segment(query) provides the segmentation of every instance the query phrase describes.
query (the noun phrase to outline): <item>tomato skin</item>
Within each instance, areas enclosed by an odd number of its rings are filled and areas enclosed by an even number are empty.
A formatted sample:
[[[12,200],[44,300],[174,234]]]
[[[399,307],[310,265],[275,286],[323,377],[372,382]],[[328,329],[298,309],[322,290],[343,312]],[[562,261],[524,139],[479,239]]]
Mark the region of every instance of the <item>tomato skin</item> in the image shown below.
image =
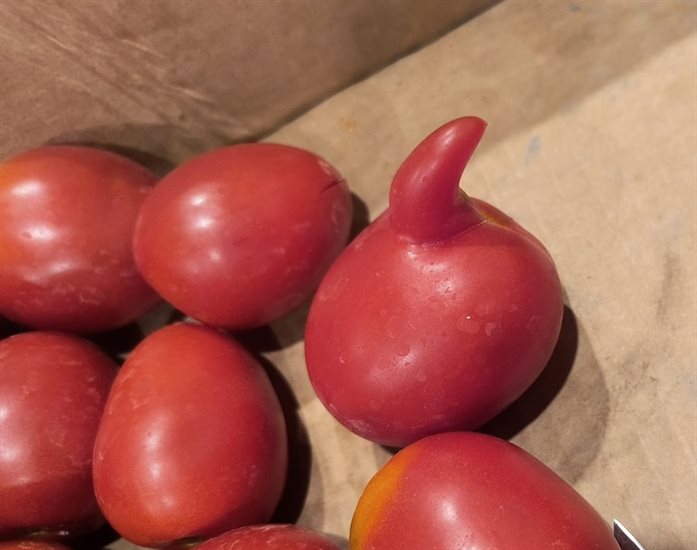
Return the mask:
[[[34,332],[15,335],[0,341],[0,440],[3,451],[0,455],[0,536],[18,536],[37,531],[60,532],[69,535],[93,531],[104,522],[94,495],[92,480],[92,451],[99,423],[111,384],[116,374],[116,364],[91,343],[71,335],[48,332]]]
[[[22,153],[0,164],[0,275],[0,315],[19,324],[36,328],[85,333],[105,331],[127,324],[148,310],[158,301],[158,297],[137,272],[131,250],[132,234],[140,208],[156,177],[143,167],[123,157],[97,149],[69,146],[45,146]]]
[[[350,227],[352,206],[348,189],[342,177],[323,160],[309,152],[289,146],[263,143],[231,146],[196,157],[172,172],[159,183],[144,205],[135,233],[134,250],[137,264],[145,279],[166,299],[183,312],[210,325],[232,329],[260,326],[282,316],[301,303],[316,287],[324,273],[346,243]]]
[[[453,432],[428,437],[403,449],[384,466],[367,485],[355,511],[351,527],[350,550],[392,550],[396,548],[471,548],[536,550],[546,548],[565,550],[620,550],[612,534],[599,514],[570,486],[538,460],[513,444],[487,435],[465,432]]]
[[[255,525],[234,530],[209,540],[196,547],[199,550],[258,550],[262,548],[266,550],[339,550],[338,546],[325,536],[307,529],[293,525],[270,525]]]
[[[130,355],[114,383],[99,430],[94,451],[94,480],[97,499],[108,521],[121,535],[139,545],[155,547],[191,537],[210,537],[240,526],[267,521],[277,505],[284,485],[287,465],[287,445],[284,420],[279,402],[263,369],[240,345],[223,333],[211,328],[189,324],[174,324],[150,334]]]
[[[456,156],[448,149],[461,140],[469,148],[470,122],[455,121],[455,129],[463,132],[434,151],[417,148],[404,164],[414,172],[409,180],[402,168],[393,181],[391,207],[349,245],[326,274],[312,302],[307,324],[305,345],[308,373],[319,398],[331,413],[350,430],[372,441],[391,446],[403,446],[433,433],[477,428],[508,406],[534,381],[549,360],[560,331],[563,309],[560,279],[548,252],[536,239],[500,211],[482,201],[456,194],[460,172],[448,166],[446,171],[428,155],[442,155],[449,163],[467,156],[471,151],[458,151]],[[432,196],[445,184],[444,200],[428,207]],[[432,181],[423,173],[433,170],[438,177]],[[450,179],[441,180],[443,170]]]
[[[59,543],[42,541],[24,540],[16,540],[14,541],[8,541],[0,542],[0,550],[70,550],[69,548]]]

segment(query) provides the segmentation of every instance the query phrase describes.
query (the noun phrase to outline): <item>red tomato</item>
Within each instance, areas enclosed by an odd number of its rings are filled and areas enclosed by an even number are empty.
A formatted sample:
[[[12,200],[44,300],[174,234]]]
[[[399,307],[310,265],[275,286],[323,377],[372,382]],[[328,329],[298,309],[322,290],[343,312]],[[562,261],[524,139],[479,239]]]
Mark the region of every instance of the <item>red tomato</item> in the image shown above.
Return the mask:
[[[53,542],[36,541],[26,540],[18,540],[14,541],[10,541],[0,542],[0,550],[70,550],[69,548],[61,544]]]
[[[223,333],[210,328],[188,324],[174,324],[148,336],[130,355],[115,381],[98,434],[94,453],[94,479],[97,498],[107,519],[120,534],[137,544],[154,547],[193,537],[210,537],[240,526],[268,521],[278,502],[285,482],[287,459],[285,424],[279,402],[263,369],[242,347]]]
[[[479,427],[515,400],[533,382],[547,363],[558,337],[563,310],[560,281],[550,256],[538,241],[496,208],[458,193],[459,176],[482,135],[485,124],[478,119],[467,118],[454,121],[433,133],[408,157],[393,181],[390,208],[350,244],[324,278],[311,306],[306,331],[306,358],[310,379],[321,401],[338,420],[357,434],[385,445],[402,446],[433,433]]]
[[[307,151],[277,144],[245,144],[225,148],[197,157],[175,170],[161,181],[146,202],[137,225],[134,243],[136,261],[143,276],[162,296],[183,312],[210,325],[234,329],[263,325],[287,313],[311,294],[324,273],[346,242],[351,222],[351,201],[347,186],[341,176],[325,161]]]
[[[76,337],[58,333],[35,332],[16,335],[0,341],[0,535],[11,536],[37,531],[50,531],[59,534],[72,534],[92,531],[104,522],[95,499],[92,482],[92,451],[100,419],[117,366],[92,344]]]
[[[357,506],[351,526],[350,550],[440,549],[461,548],[536,550],[546,549],[573,550],[619,550],[611,531],[596,511],[570,486],[538,460],[511,443],[486,435],[464,432],[435,435],[414,443],[398,453],[369,482]]]
[[[137,273],[131,250],[132,235],[138,211],[156,178],[144,168],[125,158],[101,150],[68,146],[48,146],[25,152],[0,164],[0,306],[0,314],[17,323],[37,328],[63,330],[82,333],[105,331],[131,322],[154,305],[158,298]]]
[[[195,548],[199,550],[258,550],[262,548],[266,550],[340,550],[338,546],[325,536],[307,529],[292,525],[255,525],[234,530],[207,541]]]

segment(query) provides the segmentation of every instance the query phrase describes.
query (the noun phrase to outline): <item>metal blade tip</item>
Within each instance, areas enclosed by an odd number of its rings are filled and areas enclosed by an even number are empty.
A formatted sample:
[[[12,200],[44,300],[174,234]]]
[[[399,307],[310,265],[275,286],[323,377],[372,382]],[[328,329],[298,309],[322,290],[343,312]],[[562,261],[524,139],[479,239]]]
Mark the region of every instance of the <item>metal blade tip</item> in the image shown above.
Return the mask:
[[[616,518],[613,522],[613,533],[622,550],[645,550],[644,548],[636,539]]]

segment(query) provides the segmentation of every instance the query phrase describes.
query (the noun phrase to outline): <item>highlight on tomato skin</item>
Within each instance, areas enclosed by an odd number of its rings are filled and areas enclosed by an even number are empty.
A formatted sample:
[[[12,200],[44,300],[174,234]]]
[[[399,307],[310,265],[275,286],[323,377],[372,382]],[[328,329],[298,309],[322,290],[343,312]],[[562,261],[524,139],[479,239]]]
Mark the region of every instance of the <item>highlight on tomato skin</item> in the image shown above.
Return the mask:
[[[350,533],[350,550],[392,550],[400,548],[485,548],[531,550],[558,548],[565,550],[620,550],[609,527],[589,503],[561,478],[534,457],[511,443],[486,435],[470,432],[452,432],[427,437],[399,451],[368,483],[354,513]]]
[[[146,337],[129,356],[114,382],[95,441],[93,471],[95,490],[100,507],[112,527],[125,538],[141,546],[160,547],[217,535],[234,528],[268,521],[279,501],[287,475],[287,443],[285,422],[279,401],[263,368],[243,347],[222,331],[196,324],[178,323],[161,329]]]
[[[100,420],[111,385],[116,375],[117,365],[93,344],[75,336],[54,332],[30,332],[15,335],[0,341],[0,489],[0,538],[21,537],[39,532],[47,538],[61,538],[92,532],[103,524],[104,520],[95,497],[92,480],[92,452]]]
[[[229,329],[244,329],[264,325],[288,313],[310,296],[331,263],[347,243],[352,216],[352,201],[345,180],[331,165],[311,152],[280,144],[256,143],[230,146],[198,156],[183,164],[160,181],[145,203],[138,220],[133,245],[137,265],[144,278],[169,302],[188,315],[209,325]]]
[[[353,432],[369,440],[398,448],[435,433],[478,428],[506,408],[532,384],[550,359],[560,331],[563,309],[561,283],[554,262],[542,243],[498,209],[458,190],[460,175],[483,134],[485,123],[474,116],[453,121],[436,130],[414,149],[397,172],[392,183],[389,207],[341,253],[325,276],[311,304],[306,329],[305,347],[308,375],[320,400],[335,418]]]
[[[45,330],[59,330],[78,333],[95,333],[114,329],[132,322],[156,305],[161,300],[136,271],[131,242],[138,212],[156,180],[155,176],[142,166],[124,157],[100,149],[72,146],[44,146],[17,155],[0,163],[0,311],[0,315],[19,325]]]
[[[283,524],[270,524],[266,525],[257,525],[245,527],[231,531],[204,542],[196,547],[197,550],[258,550],[262,549],[267,550],[340,550],[338,546],[327,537],[321,534],[299,526]]]

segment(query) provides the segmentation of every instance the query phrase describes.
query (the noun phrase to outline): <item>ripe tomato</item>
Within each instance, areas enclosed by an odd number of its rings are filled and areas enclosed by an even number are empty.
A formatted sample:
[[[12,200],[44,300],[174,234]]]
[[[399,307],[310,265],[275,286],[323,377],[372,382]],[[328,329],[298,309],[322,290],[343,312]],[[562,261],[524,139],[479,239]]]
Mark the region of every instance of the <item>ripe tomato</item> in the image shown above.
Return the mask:
[[[548,362],[560,331],[563,308],[560,281],[551,257],[539,241],[503,213],[483,202],[468,197],[457,189],[461,172],[484,132],[484,121],[470,117],[450,122],[425,139],[404,162],[393,181],[389,209],[357,237],[333,264],[317,291],[310,310],[306,332],[306,357],[309,375],[318,396],[332,414],[349,429],[370,440],[392,446],[403,446],[433,433],[477,428],[508,406],[529,387]]]
[[[539,461],[511,443],[478,433],[454,432],[427,437],[403,449],[382,468],[368,484],[357,506],[351,526],[350,550],[440,549],[463,548],[536,550],[556,548],[563,550],[620,550],[611,531],[596,511],[571,487]]]
[[[346,242],[351,222],[351,199],[346,184],[340,175],[322,159],[304,150],[276,144],[246,144],[224,148],[195,158],[172,172],[159,183],[144,205],[135,231],[134,250],[137,264],[144,277],[165,299],[187,314],[208,324],[231,329],[247,328],[262,325],[284,315],[310,295],[324,273]]]
[[[266,550],[339,550],[338,546],[325,536],[307,529],[292,525],[270,525],[257,525],[234,530],[209,540],[196,547],[199,550],[258,550],[262,548]]]
[[[284,485],[287,463],[287,445],[284,420],[279,402],[263,369],[242,347],[223,333],[211,328],[189,324],[174,324],[151,334],[130,355],[115,381],[96,440],[94,454],[94,478],[96,495],[103,512],[113,527],[127,539],[144,546],[160,546],[183,539],[213,536],[240,526],[268,521],[278,502]]]
[[[158,298],[137,273],[131,250],[132,235],[138,211],[156,178],[145,168],[123,157],[97,149],[67,146],[47,146],[22,153],[0,164],[0,310],[0,314],[17,323],[31,327],[84,333],[108,330],[128,323],[152,307]]]
[[[103,522],[94,494],[92,482],[92,451],[98,426],[111,383],[116,374],[116,365],[92,344],[76,337],[58,333],[36,332],[19,334],[0,341],[0,535],[14,536],[36,531],[50,531],[59,534],[71,534],[91,531]]]

